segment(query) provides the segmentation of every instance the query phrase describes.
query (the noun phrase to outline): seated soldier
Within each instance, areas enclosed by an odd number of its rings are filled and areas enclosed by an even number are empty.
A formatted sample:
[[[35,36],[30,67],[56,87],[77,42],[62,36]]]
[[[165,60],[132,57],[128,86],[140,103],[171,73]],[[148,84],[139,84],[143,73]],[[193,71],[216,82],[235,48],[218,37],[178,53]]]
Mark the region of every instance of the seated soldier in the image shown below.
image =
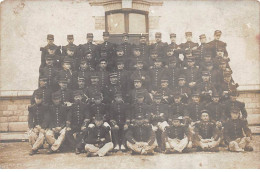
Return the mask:
[[[250,129],[249,129],[247,124],[245,120],[240,119],[240,111],[239,107],[235,106],[234,108],[233,106],[230,112],[231,119],[230,119],[225,123],[224,128],[224,136],[225,140],[228,144],[229,150],[233,152],[252,151],[253,151],[253,147],[251,146],[250,145],[250,140],[252,140],[252,134]]]
[[[194,133],[194,140],[193,140],[195,145],[199,147],[198,148],[204,151],[211,151],[215,152],[220,150],[219,149],[218,147],[220,142],[219,131],[214,123],[210,121],[209,114],[210,113],[206,110],[202,110],[201,113],[201,120],[195,124]]]
[[[162,135],[163,143],[165,147],[165,153],[172,153],[177,152],[181,153],[185,148],[191,148],[192,146],[191,134],[187,125],[185,125],[181,124],[181,120],[182,118],[178,115],[174,116],[173,116],[168,119],[169,125],[168,127],[167,125]]]
[[[122,96],[122,93],[118,92],[114,95],[114,99],[110,105],[110,110],[109,108],[110,114],[110,122],[112,129],[112,138],[115,146],[114,149],[116,151],[120,150],[124,151],[126,150],[126,146],[125,133],[130,123],[129,110],[129,104],[125,103]]]
[[[135,114],[142,114],[143,118],[148,120],[149,122],[150,116],[150,111],[151,105],[148,105],[148,104],[144,102],[144,95],[140,93],[136,95],[136,101],[133,105],[132,103],[131,114],[130,118],[132,123],[134,123],[134,119],[136,118]]]
[[[41,92],[42,94],[42,101],[43,101],[42,103],[46,105],[51,104],[51,91],[48,87],[47,89],[47,77],[43,76],[40,76],[39,79],[39,88],[34,91],[32,96],[31,99],[31,104],[35,104],[35,93],[37,92]]]
[[[75,151],[76,154],[79,154],[82,150],[81,144],[83,136],[82,132],[86,132],[86,128],[89,124],[91,119],[90,118],[89,109],[87,105],[83,101],[82,103],[83,92],[80,90],[75,90],[77,91],[73,91],[74,101],[68,112],[68,117],[66,137],[72,147]]]
[[[153,154],[154,152],[154,150],[157,146],[156,138],[155,133],[152,129],[152,126],[146,122],[148,121],[142,117],[142,114],[137,114],[135,120],[135,124],[129,128],[126,134],[127,144],[128,148],[132,150],[132,154],[136,154],[135,153],[143,155],[149,154]]]
[[[47,128],[48,124],[48,106],[44,105],[43,103],[43,99],[42,92],[38,91],[37,91],[35,92],[34,93],[34,103],[28,106],[29,115],[28,116],[28,125],[29,129],[28,133],[29,143],[31,144],[32,148],[29,154],[32,155],[36,153],[39,148],[43,145],[45,138],[45,129]]]
[[[53,104],[49,108],[50,117],[49,126],[47,130],[46,131],[46,139],[49,145],[51,145],[51,147],[48,151],[49,154],[56,152],[57,152],[64,141],[65,140],[66,128],[66,124],[67,116],[69,108],[61,103],[61,94],[58,92],[56,92],[52,94],[52,98]]]
[[[100,157],[104,156],[110,151],[113,149],[113,145],[112,140],[110,133],[110,127],[105,126],[104,124],[104,120],[102,115],[96,114],[94,118],[93,117],[94,123],[89,125],[87,129],[88,131],[88,133],[85,140],[85,150],[87,153],[87,157],[95,156],[99,156]]]

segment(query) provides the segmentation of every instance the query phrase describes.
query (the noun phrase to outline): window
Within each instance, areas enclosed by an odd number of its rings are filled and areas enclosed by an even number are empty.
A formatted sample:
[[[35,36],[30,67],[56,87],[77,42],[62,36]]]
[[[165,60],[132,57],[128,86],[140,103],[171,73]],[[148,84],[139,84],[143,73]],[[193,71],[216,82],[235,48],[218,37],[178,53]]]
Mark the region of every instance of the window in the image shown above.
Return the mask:
[[[112,34],[119,34],[126,33],[133,34],[148,33],[148,12],[136,10],[116,10],[112,11],[106,12],[106,31],[110,32]]]

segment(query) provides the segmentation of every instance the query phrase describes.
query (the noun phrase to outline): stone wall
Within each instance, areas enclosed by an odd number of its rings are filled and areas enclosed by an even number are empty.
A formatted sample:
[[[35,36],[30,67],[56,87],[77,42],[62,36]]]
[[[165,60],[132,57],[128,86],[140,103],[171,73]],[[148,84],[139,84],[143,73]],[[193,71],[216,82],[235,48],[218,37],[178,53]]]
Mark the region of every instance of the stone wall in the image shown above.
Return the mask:
[[[0,132],[5,132],[22,131],[26,131],[28,126],[27,122],[28,118],[28,112],[27,108],[30,103],[30,98],[28,97],[25,98],[21,97],[12,97],[14,98],[6,99],[1,99],[0,97]],[[240,93],[239,100],[244,102],[246,103],[246,107],[248,114],[248,120],[250,125],[259,125],[260,123],[260,92],[249,92],[245,91]]]

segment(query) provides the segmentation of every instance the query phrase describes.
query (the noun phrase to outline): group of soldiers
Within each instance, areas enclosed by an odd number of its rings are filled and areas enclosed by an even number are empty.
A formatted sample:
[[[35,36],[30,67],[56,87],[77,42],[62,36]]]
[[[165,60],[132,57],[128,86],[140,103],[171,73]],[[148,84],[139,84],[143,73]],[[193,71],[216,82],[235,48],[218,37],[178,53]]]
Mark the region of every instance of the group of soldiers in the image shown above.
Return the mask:
[[[161,32],[156,32],[155,37],[155,43],[149,45],[145,35],[141,34],[139,45],[129,44],[129,36],[126,32],[122,38],[123,43],[116,45],[109,41],[109,32],[103,32],[104,43],[98,45],[93,44],[93,33],[87,33],[87,43],[77,46],[73,43],[74,39],[72,34],[67,36],[68,45],[60,47],[54,44],[54,36],[50,34],[46,36],[48,44],[42,48],[41,63],[39,71],[39,88],[34,91],[29,108],[29,141],[32,146],[30,155],[34,154],[44,146],[48,146],[48,153],[53,153],[61,150],[62,145],[67,142],[66,146],[70,146],[76,154],[85,152],[87,156],[105,156],[110,151],[122,151],[131,150],[133,154],[152,154],[156,151],[166,153],[187,152],[195,148],[202,151],[219,151],[219,146],[227,146],[230,151],[252,151],[250,144],[252,137],[247,121],[247,113],[244,103],[236,100],[238,93],[237,89],[238,85],[234,82],[225,43],[220,41],[221,31],[217,29],[214,34],[214,40],[207,43],[206,34],[199,35],[201,44],[192,42],[192,32],[185,32],[187,43],[176,44],[176,34],[170,33],[171,44],[162,41]]]

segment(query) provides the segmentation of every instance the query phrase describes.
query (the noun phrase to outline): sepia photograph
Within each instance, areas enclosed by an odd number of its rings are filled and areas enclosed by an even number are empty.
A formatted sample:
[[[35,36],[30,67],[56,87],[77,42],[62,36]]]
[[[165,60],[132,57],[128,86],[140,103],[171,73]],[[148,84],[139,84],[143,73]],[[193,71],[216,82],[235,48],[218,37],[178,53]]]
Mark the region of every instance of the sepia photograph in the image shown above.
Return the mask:
[[[0,169],[260,169],[260,160],[260,0],[254,0],[43,0],[2,0],[0,13]]]

